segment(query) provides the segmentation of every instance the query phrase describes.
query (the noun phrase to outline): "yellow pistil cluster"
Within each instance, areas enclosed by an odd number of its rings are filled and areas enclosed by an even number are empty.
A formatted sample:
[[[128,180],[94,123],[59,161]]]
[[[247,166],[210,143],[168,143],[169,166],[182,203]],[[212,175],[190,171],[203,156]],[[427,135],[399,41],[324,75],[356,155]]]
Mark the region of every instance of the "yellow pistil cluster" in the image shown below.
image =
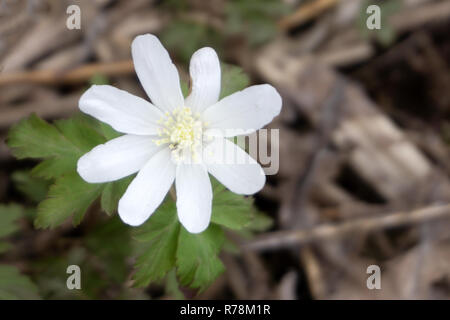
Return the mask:
[[[187,107],[176,108],[172,113],[166,112],[165,115],[157,122],[163,126],[158,131],[158,135],[162,138],[153,140],[156,145],[169,144],[169,148],[172,150],[172,154],[175,161],[179,161],[184,157],[191,156],[194,161],[198,161],[198,149],[202,142],[202,132],[203,126],[198,114],[194,115],[191,109]]]

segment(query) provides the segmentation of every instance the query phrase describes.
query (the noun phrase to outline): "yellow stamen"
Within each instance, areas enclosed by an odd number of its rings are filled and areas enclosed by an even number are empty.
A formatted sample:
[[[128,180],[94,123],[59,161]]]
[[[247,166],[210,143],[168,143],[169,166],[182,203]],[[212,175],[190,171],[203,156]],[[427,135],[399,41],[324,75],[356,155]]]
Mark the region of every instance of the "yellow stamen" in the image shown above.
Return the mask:
[[[157,146],[168,143],[175,161],[179,161],[186,156],[191,156],[194,161],[198,161],[199,157],[198,150],[201,145],[203,136],[202,132],[204,125],[200,119],[199,113],[193,114],[191,109],[188,107],[182,107],[174,110],[171,113],[165,112],[164,116],[157,122],[163,126],[163,127],[157,130],[158,135],[161,139],[155,139],[154,142]]]

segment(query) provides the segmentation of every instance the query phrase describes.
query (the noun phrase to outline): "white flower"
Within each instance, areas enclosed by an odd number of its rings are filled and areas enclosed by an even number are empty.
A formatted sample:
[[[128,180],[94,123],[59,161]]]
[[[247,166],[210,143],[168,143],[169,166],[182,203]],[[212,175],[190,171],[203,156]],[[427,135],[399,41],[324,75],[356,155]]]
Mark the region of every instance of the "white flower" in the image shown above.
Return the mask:
[[[153,103],[108,85],[94,85],[84,93],[78,105],[82,111],[110,125],[124,135],[94,148],[79,159],[77,171],[84,180],[90,183],[102,183],[117,180],[138,172],[119,202],[118,211],[122,220],[129,225],[138,226],[145,222],[158,207],[175,181],[177,199],[176,204],[180,222],[190,233],[200,233],[208,227],[211,215],[212,190],[208,172],[231,191],[240,194],[252,194],[260,190],[265,182],[265,175],[259,164],[240,148],[225,138],[243,133],[251,133],[267,124],[281,111],[281,98],[275,89],[268,84],[252,86],[218,101],[221,84],[221,73],[219,60],[215,51],[207,47],[196,51],[190,60],[190,74],[192,81],[192,90],[189,96],[184,100],[180,86],[179,75],[166,50],[155,36],[148,34],[136,37],[132,44],[132,55],[136,72],[141,84]],[[214,158],[222,152],[210,152],[220,148],[226,154],[236,154],[247,159],[247,164],[224,162]],[[226,130],[226,136],[219,137],[213,129]]]

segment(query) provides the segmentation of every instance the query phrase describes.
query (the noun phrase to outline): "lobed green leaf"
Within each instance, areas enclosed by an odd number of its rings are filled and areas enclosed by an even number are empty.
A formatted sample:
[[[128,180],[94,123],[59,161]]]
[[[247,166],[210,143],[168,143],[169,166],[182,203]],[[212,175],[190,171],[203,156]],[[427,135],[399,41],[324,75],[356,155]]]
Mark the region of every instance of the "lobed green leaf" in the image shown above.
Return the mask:
[[[243,71],[240,67],[223,63],[221,65],[222,76],[221,83],[221,88],[220,99],[221,99],[236,92],[244,89],[249,86],[250,82],[249,78]]]
[[[33,284],[29,278],[19,273],[19,272],[15,267],[7,265],[0,265],[0,300],[30,300],[39,299],[38,291],[37,287]]]
[[[77,160],[94,147],[120,135],[108,125],[103,124],[92,118],[81,114],[76,115],[70,119],[58,120],[54,124],[50,124],[33,114],[12,128],[8,137],[8,143],[14,155],[20,159],[26,158],[43,159],[40,163],[31,170],[32,177],[19,172],[13,177],[19,190],[27,195],[34,201],[43,201],[39,204],[35,226],[41,228],[55,227],[73,215],[74,226],[80,223],[88,207],[102,194],[102,209],[111,214],[116,211],[118,201],[125,191],[130,182],[132,177],[105,184],[90,184],[83,181],[76,171]],[[43,194],[47,188],[46,184],[34,177],[49,179],[56,179],[53,185],[49,188],[47,198],[43,200]]]
[[[20,159],[28,158],[41,159],[45,159],[32,170],[32,174],[36,176],[48,179],[58,177],[65,173],[75,171],[77,162],[80,157],[97,145],[106,142],[105,138],[96,130],[81,116],[65,120],[59,120],[52,125],[33,114],[31,116],[21,121],[10,130],[8,137],[8,144],[12,151],[13,155]]]
[[[49,181],[40,178],[34,177],[31,175],[30,171],[24,170],[14,171],[11,177],[13,182],[16,189],[24,195],[31,200],[35,202],[39,202],[43,200],[47,194],[49,185]]]
[[[130,228],[122,222],[117,215],[102,223],[89,232],[83,241],[86,247],[92,255],[99,258],[99,260],[96,264],[98,269],[116,283],[122,283],[126,281],[128,270],[127,258],[129,257],[132,250],[131,241],[131,235]]]
[[[23,214],[23,208],[16,204],[12,204],[8,205],[0,205],[0,238],[6,237],[16,232],[19,228],[17,221]]]
[[[253,199],[250,197],[246,198],[241,195],[235,194],[229,191],[222,185],[216,181],[212,179],[213,189],[213,201],[211,222],[215,223],[234,230],[239,230],[247,227],[253,219]]]
[[[108,215],[112,215],[117,209],[119,200],[123,195],[131,182],[136,175],[130,176],[117,181],[113,182],[106,183],[102,192],[101,197],[101,207]]]
[[[13,126],[9,132],[8,139],[8,144],[11,149],[14,156],[19,159],[30,158],[46,158],[64,155],[68,155],[76,156],[76,154],[68,141],[55,126],[51,125],[33,114],[31,116],[20,121],[17,125]]]
[[[222,229],[218,225],[211,224],[207,230],[199,234],[194,234],[190,233],[183,228],[181,228],[178,240],[178,246],[176,256],[177,274],[182,285],[189,286],[193,288],[197,288],[201,291],[205,290],[224,270],[224,267],[218,256],[225,239]]]
[[[68,218],[73,215],[73,224],[78,225],[81,221],[86,211],[93,201],[99,197],[103,188],[103,184],[91,184],[87,183],[79,176],[77,172],[72,172],[56,179],[55,183],[49,188],[48,198],[39,204],[38,209],[37,217],[34,224],[38,228],[46,228],[58,226]]]
[[[148,219],[146,223],[137,229],[135,233],[135,238],[139,241],[144,243],[143,254],[137,258],[136,268],[138,270],[134,276],[136,286],[145,286],[154,281],[162,279],[170,270],[174,268],[178,241],[178,236],[180,228],[176,212],[175,203],[172,201],[165,201],[157,211]]]

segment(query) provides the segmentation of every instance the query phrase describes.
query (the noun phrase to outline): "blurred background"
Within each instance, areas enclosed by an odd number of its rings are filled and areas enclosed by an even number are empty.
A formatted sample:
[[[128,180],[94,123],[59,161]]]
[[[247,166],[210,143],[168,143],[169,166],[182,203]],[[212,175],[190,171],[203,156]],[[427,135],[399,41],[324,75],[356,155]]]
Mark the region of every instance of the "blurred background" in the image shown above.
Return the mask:
[[[39,296],[46,299],[194,298],[211,299],[450,299],[450,78],[450,1],[426,0],[167,0],[87,0],[83,1],[39,0],[0,0],[0,196],[1,210],[21,211],[20,226],[7,240],[12,249],[0,256],[0,262],[17,267],[21,274],[13,274],[11,284],[20,298]],[[69,222],[53,230],[34,230],[32,223],[37,203],[45,196],[49,183],[32,177],[29,172],[36,162],[15,160],[5,144],[8,128],[33,112],[48,121],[76,113],[80,95],[91,83],[107,83],[144,97],[130,59],[130,45],[135,35],[155,33],[172,55],[183,79],[187,80],[189,57],[201,46],[210,46],[216,49],[222,61],[242,67],[253,83],[271,83],[283,96],[283,112],[269,126],[280,129],[280,166],[278,175],[270,176],[264,189],[256,195],[256,207],[273,218],[274,224],[268,231],[242,243],[241,254],[222,253],[226,271],[208,290],[198,295],[185,288],[178,288],[173,274],[163,283],[156,283],[145,289],[132,289],[130,277],[133,261],[128,257],[132,246],[128,229],[116,218],[106,221],[95,205],[80,226],[74,229]],[[66,289],[67,264],[79,264],[83,271],[83,289],[71,291]],[[81,29],[68,30],[66,9],[75,3],[81,10]],[[372,264],[381,268],[381,290],[367,288],[367,269]],[[370,15],[366,10],[373,3],[381,9],[381,29],[369,30],[366,23]]]

